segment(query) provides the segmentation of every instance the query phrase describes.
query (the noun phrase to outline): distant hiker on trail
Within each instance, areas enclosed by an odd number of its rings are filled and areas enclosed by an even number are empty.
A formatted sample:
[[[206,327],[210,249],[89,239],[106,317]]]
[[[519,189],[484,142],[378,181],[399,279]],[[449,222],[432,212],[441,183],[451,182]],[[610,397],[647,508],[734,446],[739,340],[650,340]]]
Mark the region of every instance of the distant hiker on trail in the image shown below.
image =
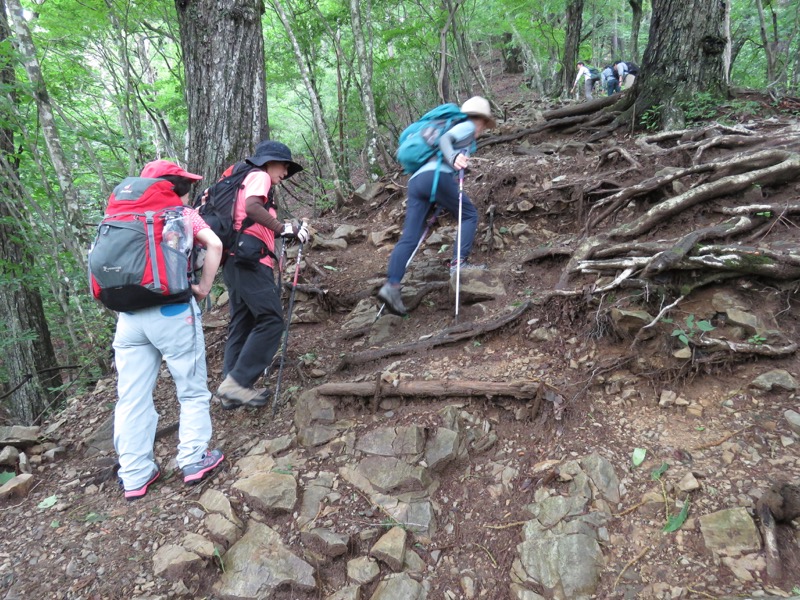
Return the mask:
[[[274,279],[275,236],[298,240],[301,244],[309,240],[310,235],[307,223],[294,224],[277,220],[277,211],[273,201],[274,188],[304,168],[292,160],[291,150],[281,142],[266,140],[259,143],[253,156],[245,160],[256,168],[245,177],[234,204],[234,229],[241,232],[231,256],[226,260],[223,275],[229,294],[230,320],[224,355],[223,380],[216,393],[225,409],[233,409],[241,406],[264,407],[270,400],[270,390],[253,387],[272,361],[279,346],[284,329],[283,312],[280,300],[280,290]]]
[[[627,89],[632,86],[639,72],[639,68],[634,62],[616,61],[613,66],[617,73],[621,89]]]
[[[164,358],[175,383],[180,407],[177,462],[186,483],[197,483],[225,459],[221,450],[208,450],[212,429],[209,407],[211,395],[207,386],[206,353],[198,303],[208,295],[222,257],[222,243],[197,213],[189,207],[173,210],[187,203],[190,186],[202,176],[189,173],[176,164],[165,160],[157,160],[146,164],[139,178],[128,178],[115,189],[112,199],[116,196],[117,204],[134,204],[141,198],[155,198],[170,209],[155,218],[164,221],[160,246],[164,253],[184,255],[182,277],[189,278],[187,258],[193,245],[204,245],[206,253],[200,281],[191,287],[191,294],[182,302],[157,305],[119,313],[113,345],[118,376],[118,399],[115,410],[114,443],[120,466],[118,473],[127,500],[135,500],[144,496],[150,486],[160,475],[160,467],[155,463],[153,450],[158,420],[153,401],[153,390]],[[128,242],[128,252],[133,258],[139,248]],[[172,258],[167,258],[164,278],[169,277]],[[112,226],[104,232],[102,223],[99,235],[111,235]]]
[[[610,96],[616,93],[620,92],[620,87],[617,73],[611,65],[607,65],[601,72],[601,83],[608,96]]]
[[[461,199],[461,209],[462,221],[460,250],[454,243],[453,258],[450,264],[451,276],[457,269],[484,269],[484,265],[474,265],[467,262],[472,246],[477,227],[478,213],[468,196],[464,193],[459,194],[458,172],[467,168],[469,162],[468,155],[478,137],[485,131],[494,127],[497,121],[492,117],[489,101],[476,95],[463,103],[459,110],[468,117],[440,135],[438,142],[438,152],[413,173],[408,182],[408,199],[402,234],[389,259],[387,281],[379,290],[378,297],[393,314],[404,316],[407,312],[401,297],[401,284],[407,264],[423,234],[426,219],[432,208],[442,207],[454,215],[459,215],[459,195]],[[457,259],[460,253],[461,262],[459,266]],[[434,181],[438,183],[433,191]]]
[[[570,94],[574,93],[577,86],[582,77],[584,80],[585,100],[593,100],[593,90],[595,82],[600,80],[600,74],[597,69],[586,64],[581,61],[577,63],[578,69],[575,80],[571,89]]]

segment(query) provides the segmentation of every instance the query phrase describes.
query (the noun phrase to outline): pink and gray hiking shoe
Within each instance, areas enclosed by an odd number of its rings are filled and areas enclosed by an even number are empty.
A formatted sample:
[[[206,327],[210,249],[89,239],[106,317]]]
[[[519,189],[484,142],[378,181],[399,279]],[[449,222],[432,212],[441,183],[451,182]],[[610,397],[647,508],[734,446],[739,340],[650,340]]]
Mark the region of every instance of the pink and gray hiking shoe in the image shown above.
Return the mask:
[[[219,450],[215,449],[203,453],[201,460],[195,463],[188,465],[182,469],[185,483],[197,483],[203,479],[224,460],[224,454]]]
[[[125,500],[133,501],[145,496],[150,485],[156,481],[160,476],[160,469],[156,466],[154,470],[143,485],[137,488],[129,490],[124,488],[120,479],[120,485],[123,487]]]

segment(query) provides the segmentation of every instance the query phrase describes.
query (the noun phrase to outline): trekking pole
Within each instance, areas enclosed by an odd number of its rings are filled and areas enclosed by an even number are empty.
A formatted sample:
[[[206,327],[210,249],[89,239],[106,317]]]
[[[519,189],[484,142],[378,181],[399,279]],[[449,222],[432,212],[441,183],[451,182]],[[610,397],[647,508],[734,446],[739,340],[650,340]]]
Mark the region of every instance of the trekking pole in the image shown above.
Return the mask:
[[[286,239],[281,239],[281,251],[277,261],[279,289],[279,299],[282,294],[283,284],[283,275],[285,266],[286,254]],[[263,376],[265,380],[269,379],[274,361],[270,361],[269,365],[265,368]]]
[[[458,219],[457,242],[456,282],[455,315],[455,323],[458,324],[459,306],[460,280],[461,261],[462,211],[463,185],[464,173],[464,169],[459,170],[459,188]]]
[[[427,219],[425,228],[414,250],[408,260],[405,266],[407,270],[414,257],[426,238],[431,228],[440,214],[440,209],[438,205],[432,215]],[[376,322],[380,317],[385,307],[385,303],[383,303],[380,308],[373,322]]]
[[[290,324],[297,285],[303,248],[303,243],[299,243],[298,252],[296,259],[296,264],[288,308],[286,319],[286,327],[284,336],[282,353],[277,377],[276,386],[272,407],[272,416],[275,417],[279,406],[279,399],[282,374],[287,353]]]

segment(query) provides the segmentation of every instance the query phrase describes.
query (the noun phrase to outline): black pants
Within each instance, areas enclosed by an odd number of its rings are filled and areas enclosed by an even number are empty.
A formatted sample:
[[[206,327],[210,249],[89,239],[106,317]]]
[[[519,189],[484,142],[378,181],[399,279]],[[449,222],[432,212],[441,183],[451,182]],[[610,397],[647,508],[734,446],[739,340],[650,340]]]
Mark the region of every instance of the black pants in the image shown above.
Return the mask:
[[[223,276],[229,295],[230,321],[224,355],[224,376],[230,375],[239,384],[246,387],[252,387],[271,362],[280,344],[284,327],[284,323],[279,290],[275,283],[272,269],[259,263],[255,270],[240,267],[234,264],[234,260],[228,260],[225,265]]]

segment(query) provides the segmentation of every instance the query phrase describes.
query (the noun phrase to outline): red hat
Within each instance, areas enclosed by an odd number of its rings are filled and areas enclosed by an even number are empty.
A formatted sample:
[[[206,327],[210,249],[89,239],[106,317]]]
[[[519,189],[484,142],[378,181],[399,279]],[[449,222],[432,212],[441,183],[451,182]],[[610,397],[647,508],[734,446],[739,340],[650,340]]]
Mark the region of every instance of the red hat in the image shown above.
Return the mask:
[[[201,180],[203,176],[187,172],[175,163],[164,160],[156,160],[146,164],[139,176],[149,178],[158,178],[167,175],[173,175],[182,177],[193,180]]]

